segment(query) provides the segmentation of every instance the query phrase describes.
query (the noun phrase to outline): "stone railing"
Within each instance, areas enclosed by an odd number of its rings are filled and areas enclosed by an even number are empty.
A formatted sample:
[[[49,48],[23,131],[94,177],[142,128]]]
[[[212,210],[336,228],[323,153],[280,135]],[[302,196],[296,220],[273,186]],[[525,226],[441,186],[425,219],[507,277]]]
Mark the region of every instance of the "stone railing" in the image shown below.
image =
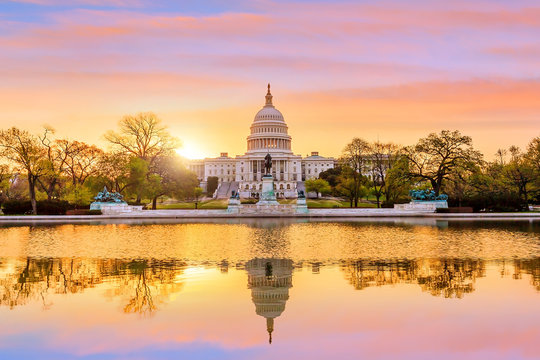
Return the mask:
[[[101,205],[101,210],[103,215],[114,214],[127,213],[142,212],[143,210],[143,206],[135,206],[124,204],[120,205]]]
[[[297,204],[286,204],[272,205],[250,204],[245,204],[238,207],[238,214],[278,214],[276,215],[285,214],[296,214]]]

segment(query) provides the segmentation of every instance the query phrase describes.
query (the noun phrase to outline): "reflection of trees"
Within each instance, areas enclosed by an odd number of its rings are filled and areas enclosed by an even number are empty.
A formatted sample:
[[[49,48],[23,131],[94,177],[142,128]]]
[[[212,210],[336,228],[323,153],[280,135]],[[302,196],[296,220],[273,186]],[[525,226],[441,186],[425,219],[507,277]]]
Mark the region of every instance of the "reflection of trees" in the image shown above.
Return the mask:
[[[379,261],[358,260],[343,264],[341,269],[345,272],[345,276],[357,291],[372,286],[380,286],[389,284],[404,283],[411,282],[414,278],[415,271],[413,262],[391,262]]]
[[[474,291],[474,285],[476,278],[485,276],[485,265],[483,260],[444,259],[427,261],[427,265],[420,269],[417,280],[423,291],[429,292],[434,296],[442,296],[446,298],[461,298],[466,294]]]
[[[17,272],[9,273],[4,277],[0,279],[0,305],[4,305],[12,308],[16,306],[25,304],[31,300],[41,300],[44,307],[48,306],[46,299],[46,295],[51,283],[51,268],[50,261],[45,259],[41,259],[34,261],[27,259]]]
[[[357,291],[367,287],[397,284],[401,283],[418,284],[422,290],[430,293],[434,296],[441,296],[447,298],[462,298],[465,294],[473,292],[476,279],[485,276],[485,261],[468,259],[426,259],[391,261],[377,261],[361,259],[342,263],[342,268],[346,278]],[[513,279],[521,279],[523,274],[529,275],[533,286],[540,292],[540,258],[513,260]],[[501,274],[503,277],[506,273],[504,261],[499,263],[501,267]]]
[[[124,276],[120,276],[117,286],[112,289],[111,296],[124,296],[128,298],[127,303],[122,310],[127,313],[137,313],[143,315],[151,315],[157,308],[157,304],[163,303],[169,294],[179,292],[183,286],[183,283],[176,281],[176,277],[181,273],[180,264],[175,261],[163,262],[159,262],[147,260],[139,260],[128,263]]]
[[[53,304],[46,299],[49,294],[71,294],[81,292],[88,288],[92,288],[99,284],[106,283],[112,285],[108,291],[114,295],[124,295],[128,297],[127,303],[124,308],[125,312],[147,314],[152,313],[156,308],[156,304],[171,293],[180,291],[183,285],[175,280],[177,275],[182,272],[183,263],[172,261],[168,262],[148,260],[134,261],[111,259],[38,259],[28,258],[23,261],[18,261],[6,271],[7,265],[0,263],[0,304],[11,308],[38,300],[42,302],[45,309]]]
[[[523,260],[515,260],[513,264],[514,266],[514,272],[513,277],[516,279],[521,279],[523,274],[527,274],[531,276],[531,284],[535,287],[537,291],[540,291],[540,257],[536,258]]]
[[[418,283],[424,291],[430,292],[433,296],[443,296],[447,298],[455,297],[460,298],[465,294],[474,291],[475,278],[485,276],[485,263],[481,260],[447,259],[420,259],[422,260],[382,261],[359,260],[346,263],[341,267],[346,277],[353,286],[358,290],[368,287],[402,283]]]

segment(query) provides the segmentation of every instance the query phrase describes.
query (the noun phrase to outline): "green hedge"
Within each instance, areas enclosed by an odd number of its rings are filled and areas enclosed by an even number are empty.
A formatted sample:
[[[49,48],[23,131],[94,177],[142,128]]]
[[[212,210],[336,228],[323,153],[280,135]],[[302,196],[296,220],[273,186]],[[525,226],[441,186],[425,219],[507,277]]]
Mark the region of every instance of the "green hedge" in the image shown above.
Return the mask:
[[[64,215],[66,211],[73,208],[67,201],[55,200],[45,200],[37,202],[37,211],[39,215]],[[4,214],[9,215],[18,215],[31,214],[32,210],[31,201],[23,201],[13,200],[11,201],[7,201],[2,204],[2,209]]]
[[[73,210],[68,210],[66,213],[66,215],[102,215],[102,214],[101,210],[97,210],[81,209],[75,209]]]

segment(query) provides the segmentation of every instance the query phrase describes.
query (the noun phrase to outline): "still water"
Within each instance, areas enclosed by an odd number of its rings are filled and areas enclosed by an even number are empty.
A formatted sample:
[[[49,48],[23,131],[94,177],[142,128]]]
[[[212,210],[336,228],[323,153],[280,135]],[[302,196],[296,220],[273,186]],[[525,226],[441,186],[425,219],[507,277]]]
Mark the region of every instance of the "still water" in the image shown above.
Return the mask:
[[[225,221],[210,223],[164,223],[155,222],[124,224],[109,223],[0,226],[0,359],[126,358],[222,359],[540,359],[540,221],[493,221],[489,222],[417,220],[338,222],[301,222],[274,220]]]

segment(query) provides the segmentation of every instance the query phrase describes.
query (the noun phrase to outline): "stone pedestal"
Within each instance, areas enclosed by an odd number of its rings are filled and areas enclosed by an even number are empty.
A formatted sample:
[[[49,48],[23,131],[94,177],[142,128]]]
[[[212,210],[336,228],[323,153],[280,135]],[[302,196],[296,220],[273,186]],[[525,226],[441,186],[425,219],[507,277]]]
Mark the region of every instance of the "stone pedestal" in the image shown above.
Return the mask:
[[[103,210],[103,208],[113,209],[115,207],[122,210],[127,208],[128,204],[127,203],[123,201],[119,202],[103,202],[95,201],[90,204],[90,210]]]
[[[99,210],[101,210],[102,214],[105,215],[123,214],[128,213],[139,213],[143,212],[143,206],[133,206],[127,204],[127,203],[125,204],[102,204]]]
[[[296,212],[296,213],[300,213],[305,214],[309,212],[307,205],[306,198],[304,197],[298,197],[297,201]]]
[[[446,200],[413,200],[409,203],[405,204],[395,204],[393,209],[399,210],[410,211],[431,212],[435,212],[439,208],[448,208],[448,204]]]
[[[274,190],[274,181],[272,175],[264,175],[262,178],[262,190],[257,205],[279,205],[276,199],[276,196]]]
[[[239,213],[242,206],[241,203],[240,199],[235,197],[231,197],[229,200],[227,209],[227,213],[235,213],[235,214]]]

